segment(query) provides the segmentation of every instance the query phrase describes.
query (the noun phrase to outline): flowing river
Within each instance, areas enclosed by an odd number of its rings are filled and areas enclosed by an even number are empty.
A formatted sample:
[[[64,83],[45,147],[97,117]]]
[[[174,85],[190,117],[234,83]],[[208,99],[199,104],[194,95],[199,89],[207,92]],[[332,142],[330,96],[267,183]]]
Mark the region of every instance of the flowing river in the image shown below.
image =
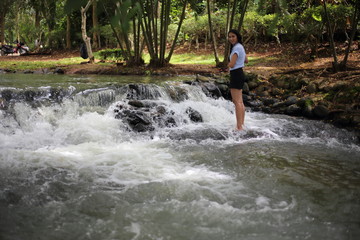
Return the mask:
[[[122,239],[219,240],[345,239],[360,239],[360,145],[354,134],[321,122],[279,115],[272,115],[246,110],[246,131],[239,133],[234,131],[235,123],[234,107],[230,101],[208,97],[201,86],[186,84],[180,80],[139,77],[87,77],[2,74],[0,78],[0,240],[79,240],[83,239],[106,240]],[[146,118],[141,123],[146,125],[136,130],[130,123],[136,116]],[[196,112],[203,121],[194,121],[189,112]]]

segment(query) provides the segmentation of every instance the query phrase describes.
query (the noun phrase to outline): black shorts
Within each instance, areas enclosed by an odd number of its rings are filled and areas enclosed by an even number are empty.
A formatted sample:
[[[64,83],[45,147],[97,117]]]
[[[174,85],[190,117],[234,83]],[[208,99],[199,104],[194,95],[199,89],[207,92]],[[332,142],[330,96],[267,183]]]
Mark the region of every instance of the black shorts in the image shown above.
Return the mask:
[[[238,89],[243,89],[243,88],[245,81],[245,75],[242,68],[237,68],[239,69],[231,70],[230,73],[230,83],[229,87],[231,88]]]

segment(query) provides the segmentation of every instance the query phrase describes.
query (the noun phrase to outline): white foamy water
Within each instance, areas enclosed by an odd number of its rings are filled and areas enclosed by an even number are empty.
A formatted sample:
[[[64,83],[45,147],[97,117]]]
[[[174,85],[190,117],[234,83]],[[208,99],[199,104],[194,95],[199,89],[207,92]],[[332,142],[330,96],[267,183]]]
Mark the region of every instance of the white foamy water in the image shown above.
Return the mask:
[[[208,98],[198,86],[177,84],[167,86],[144,86],[139,90],[148,97],[139,98],[146,106],[139,110],[152,119],[159,116],[157,107],[162,106],[174,125],[166,126],[153,122],[153,131],[134,132],[124,118],[116,118],[119,108],[132,109],[129,102],[129,90],[108,88],[72,93],[60,101],[52,101],[40,104],[20,100],[14,101],[8,109],[0,111],[0,239],[7,239],[259,239],[349,239],[360,236],[359,226],[360,206],[359,202],[360,156],[359,146],[350,133],[322,123],[278,115],[271,115],[247,111],[246,116],[246,131],[240,133],[232,131],[235,125],[234,107],[230,101]],[[193,122],[187,112],[190,108],[200,113],[203,122]],[[185,92],[186,98],[181,97]]]

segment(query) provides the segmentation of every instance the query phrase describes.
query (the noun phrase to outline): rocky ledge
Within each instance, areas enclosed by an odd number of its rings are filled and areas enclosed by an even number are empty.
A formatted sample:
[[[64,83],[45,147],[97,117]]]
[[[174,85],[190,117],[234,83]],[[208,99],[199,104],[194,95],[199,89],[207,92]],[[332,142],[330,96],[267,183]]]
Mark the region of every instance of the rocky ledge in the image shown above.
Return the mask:
[[[333,124],[338,127],[354,130],[360,133],[360,73],[358,78],[344,74],[339,74],[337,79],[333,79],[333,81],[329,81],[329,78],[322,78],[312,79],[303,74],[294,74],[290,72],[286,74],[274,74],[268,79],[261,79],[257,74],[247,73],[247,79],[243,91],[243,98],[245,106],[250,107],[254,111],[260,111],[273,114],[283,114],[311,119],[322,120]],[[225,98],[231,100],[228,87],[228,78],[219,78],[215,77],[198,77],[198,81],[207,82],[215,82]]]

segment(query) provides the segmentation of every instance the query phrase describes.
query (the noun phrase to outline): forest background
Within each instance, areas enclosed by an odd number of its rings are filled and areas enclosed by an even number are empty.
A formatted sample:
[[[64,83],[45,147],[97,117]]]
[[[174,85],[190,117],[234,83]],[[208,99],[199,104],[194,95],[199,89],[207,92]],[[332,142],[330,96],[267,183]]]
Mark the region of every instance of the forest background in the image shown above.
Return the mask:
[[[221,67],[226,66],[228,55],[227,31],[232,28],[239,29],[243,36],[243,41],[245,45],[253,48],[257,46],[262,47],[265,43],[274,42],[280,46],[285,43],[303,47],[308,50],[309,60],[314,59],[318,56],[318,49],[322,46],[326,46],[333,58],[333,66],[336,71],[346,69],[348,54],[354,50],[354,42],[359,41],[360,0],[354,0],[232,0],[161,0],[81,0],[77,1],[69,0],[2,0],[0,11],[0,42],[4,44],[16,41],[25,42],[33,52],[47,52],[55,50],[72,49],[78,49],[83,42],[87,43],[87,49],[91,62],[94,58],[91,50],[95,50],[97,58],[111,58],[117,61],[125,61],[128,66],[143,64],[145,59],[152,66],[160,67],[166,65],[171,59],[176,48],[193,50],[208,49],[212,51],[216,66]],[[338,50],[336,43],[343,43],[344,59],[338,59]]]

